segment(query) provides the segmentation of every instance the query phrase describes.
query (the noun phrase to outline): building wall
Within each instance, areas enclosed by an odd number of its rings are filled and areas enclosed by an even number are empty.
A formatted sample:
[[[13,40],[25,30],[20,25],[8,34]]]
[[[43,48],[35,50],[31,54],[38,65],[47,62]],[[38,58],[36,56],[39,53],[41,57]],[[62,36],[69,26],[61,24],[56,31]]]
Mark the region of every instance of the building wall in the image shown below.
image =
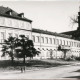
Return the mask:
[[[20,35],[20,34],[24,34],[26,36],[30,38],[28,39],[32,39],[34,43],[36,49],[40,51],[41,53],[37,56],[34,58],[40,59],[45,58],[43,59],[50,58],[62,58],[64,57],[64,53],[62,51],[58,51],[58,47],[60,44],[62,48],[65,49],[69,49],[71,50],[67,52],[67,56],[69,57],[73,55],[79,57],[80,55],[80,41],[75,40],[68,38],[57,36],[53,35],[45,34],[34,32],[32,32],[32,24],[29,22],[21,20],[11,18],[5,17],[0,16],[0,43],[3,43],[4,41],[5,38],[6,40],[9,36],[13,35],[11,36],[16,36],[16,37]],[[1,49],[2,47],[0,44],[0,56],[2,53]],[[1,56],[0,59],[2,59]]]
[[[31,39],[32,34],[31,29],[32,31],[32,24],[29,22],[21,20],[11,18],[3,17],[0,16],[0,45],[1,43],[0,48],[0,59],[8,59],[8,56],[6,57],[1,58],[2,53],[1,49],[2,51],[2,43],[4,43],[4,39],[6,39],[10,36],[17,37],[19,37],[19,35],[24,35],[30,39]]]
[[[32,32],[32,39],[34,43],[36,49],[40,51],[42,53],[38,56],[35,57],[38,58],[51,58],[51,54],[53,58],[63,58],[64,57],[64,53],[62,51],[58,51],[58,47],[59,45],[62,46],[63,49],[71,49],[67,52],[66,56],[67,54],[67,57],[69,57],[73,55],[79,57],[80,55],[80,41],[75,40],[68,38],[66,38],[58,36],[51,35],[47,34],[43,34],[35,32]],[[47,37],[48,41],[47,43],[46,39]],[[34,39],[33,37],[34,35]]]

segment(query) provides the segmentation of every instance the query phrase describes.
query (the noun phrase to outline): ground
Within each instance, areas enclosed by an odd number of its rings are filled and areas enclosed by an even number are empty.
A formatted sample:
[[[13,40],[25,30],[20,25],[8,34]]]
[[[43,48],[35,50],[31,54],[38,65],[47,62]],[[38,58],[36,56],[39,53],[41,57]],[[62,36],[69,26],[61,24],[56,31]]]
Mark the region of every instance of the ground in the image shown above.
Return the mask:
[[[58,67],[54,66],[56,67],[43,68],[39,69],[41,68],[37,69],[35,69],[27,70],[23,73],[22,74],[20,70],[8,71],[0,72],[0,79],[64,79],[62,80],[66,79],[65,80],[70,78],[71,79],[72,78],[72,80],[73,80],[73,78],[75,79],[80,79],[80,62],[75,62],[73,63],[72,61],[72,64],[57,66]],[[50,61],[49,59],[48,61]],[[57,64],[57,61],[56,62]],[[64,61],[63,62],[64,64]]]

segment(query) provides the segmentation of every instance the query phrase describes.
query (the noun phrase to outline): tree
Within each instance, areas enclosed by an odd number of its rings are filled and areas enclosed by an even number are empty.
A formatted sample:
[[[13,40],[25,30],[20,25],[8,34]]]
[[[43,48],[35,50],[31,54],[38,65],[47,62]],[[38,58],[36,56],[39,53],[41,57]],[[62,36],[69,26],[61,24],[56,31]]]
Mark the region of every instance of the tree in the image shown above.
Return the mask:
[[[23,58],[23,62],[25,65],[25,58],[28,57],[32,57],[39,54],[39,50],[38,52],[34,47],[33,41],[28,39],[29,38],[25,37],[25,35],[20,35],[20,37],[19,38],[11,37],[13,36],[9,37],[6,41],[5,39],[3,46],[2,44],[2,53],[3,51],[2,58],[4,55],[5,57],[7,53],[11,58],[13,64],[14,57],[15,59],[16,57],[19,58]]]
[[[15,45],[15,40],[16,38],[11,36],[6,40],[4,40],[4,44],[2,46],[2,53],[3,51],[2,58],[4,55],[5,57],[7,53],[11,58],[12,63],[13,63],[14,57]]]
[[[66,53],[71,49],[62,49],[60,45],[58,47],[58,51],[62,51],[64,54],[64,59],[66,59]]]
[[[75,16],[71,17],[70,18],[72,25],[75,25],[73,24],[78,23],[78,16],[73,15]]]
[[[23,62],[25,65],[25,58],[28,57],[32,57],[39,54],[39,50],[38,52],[34,47],[33,41],[28,39],[29,38],[25,37],[25,35],[20,35],[20,39],[17,39],[16,50],[16,54],[17,52],[16,57],[21,58],[23,58]]]

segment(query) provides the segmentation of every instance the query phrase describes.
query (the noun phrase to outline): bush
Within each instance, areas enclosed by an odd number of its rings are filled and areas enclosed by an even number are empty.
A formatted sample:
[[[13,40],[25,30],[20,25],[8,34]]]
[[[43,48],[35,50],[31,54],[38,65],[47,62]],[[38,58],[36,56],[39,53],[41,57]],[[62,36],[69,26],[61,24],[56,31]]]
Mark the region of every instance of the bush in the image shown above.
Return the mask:
[[[80,61],[80,57],[75,57],[75,61],[76,60]]]

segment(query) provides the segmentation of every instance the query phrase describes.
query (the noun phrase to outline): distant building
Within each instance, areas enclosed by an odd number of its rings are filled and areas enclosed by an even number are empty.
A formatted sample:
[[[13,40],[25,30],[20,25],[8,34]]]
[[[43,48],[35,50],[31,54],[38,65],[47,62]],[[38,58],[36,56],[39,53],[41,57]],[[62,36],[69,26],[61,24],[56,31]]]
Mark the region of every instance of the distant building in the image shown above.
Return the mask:
[[[71,50],[67,52],[67,55],[68,57],[74,55],[74,56],[78,56],[79,58],[80,54],[80,41],[76,40],[69,35],[61,34],[48,31],[37,29],[32,28],[32,20],[28,19],[24,17],[24,13],[18,13],[11,9],[7,7],[0,6],[0,43],[1,45],[4,41],[5,38],[6,40],[9,36],[13,36],[17,37],[21,34],[23,34],[30,39],[32,39],[34,43],[35,48],[41,52],[38,56],[34,57],[35,58],[39,59],[46,58],[44,59],[48,58],[52,58],[50,57],[57,58],[63,58],[64,54],[62,51],[58,51],[58,47],[61,46],[62,49],[69,49]],[[1,57],[1,53],[2,53],[0,50],[0,55]],[[1,51],[1,47],[0,49]],[[73,33],[74,35],[74,32]]]

